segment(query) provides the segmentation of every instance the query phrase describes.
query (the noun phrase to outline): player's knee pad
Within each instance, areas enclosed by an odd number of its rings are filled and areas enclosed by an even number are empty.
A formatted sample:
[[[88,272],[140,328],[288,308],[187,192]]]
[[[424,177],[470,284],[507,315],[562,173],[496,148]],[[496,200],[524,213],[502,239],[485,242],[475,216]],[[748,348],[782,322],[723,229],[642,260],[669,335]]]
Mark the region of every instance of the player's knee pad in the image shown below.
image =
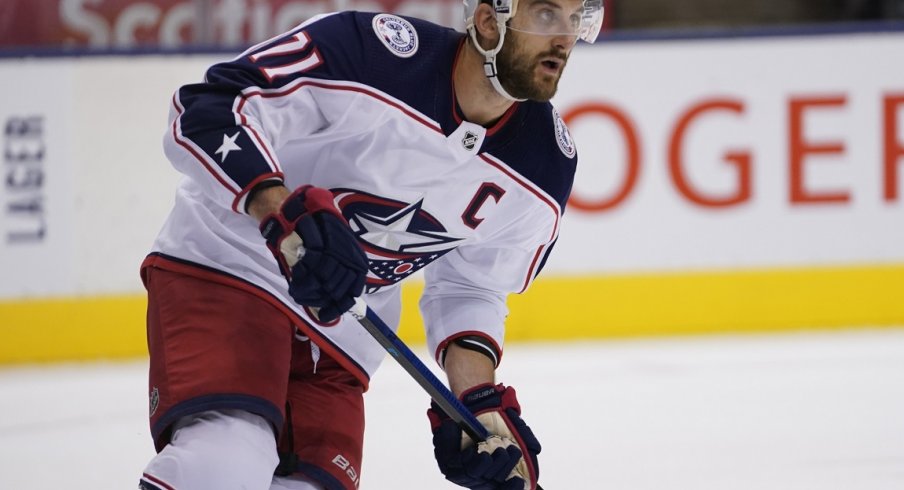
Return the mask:
[[[172,488],[178,490],[212,490],[268,488],[278,461],[274,432],[269,423],[262,417],[240,410],[205,411],[183,418],[175,425],[172,440],[150,463],[146,469],[144,479],[162,488]]]

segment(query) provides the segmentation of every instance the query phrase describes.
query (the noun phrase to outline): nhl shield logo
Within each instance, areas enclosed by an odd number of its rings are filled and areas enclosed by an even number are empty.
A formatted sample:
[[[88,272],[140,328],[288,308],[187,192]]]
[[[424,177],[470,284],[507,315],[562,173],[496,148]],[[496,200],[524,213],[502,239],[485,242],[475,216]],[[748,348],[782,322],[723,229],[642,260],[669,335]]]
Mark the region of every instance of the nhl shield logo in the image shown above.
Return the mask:
[[[397,56],[405,58],[411,57],[417,52],[418,46],[418,41],[417,34],[412,24],[403,18],[394,15],[384,14],[374,16],[372,23],[373,28],[377,36],[390,51]]]
[[[478,140],[478,136],[470,131],[466,131],[464,136],[462,140],[462,144],[465,149],[469,151],[473,150]]]
[[[149,416],[153,417],[157,410],[159,403],[159,392],[157,388],[158,387],[154,387],[149,395]]]

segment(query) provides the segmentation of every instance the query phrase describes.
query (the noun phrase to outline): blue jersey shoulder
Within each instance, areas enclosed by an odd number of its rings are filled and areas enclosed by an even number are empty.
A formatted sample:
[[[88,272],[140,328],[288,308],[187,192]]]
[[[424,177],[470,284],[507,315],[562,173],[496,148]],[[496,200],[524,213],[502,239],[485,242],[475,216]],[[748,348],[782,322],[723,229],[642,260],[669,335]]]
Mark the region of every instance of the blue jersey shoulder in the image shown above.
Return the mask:
[[[307,30],[325,62],[310,75],[358,82],[395,97],[430,117],[437,116],[436,97],[451,98],[451,79],[452,67],[459,44],[464,34],[423,20],[395,15],[357,12],[343,12],[325,18],[311,25]]]
[[[465,35],[460,32],[419,19],[387,14],[346,11],[323,16],[256,47],[235,60],[213,66],[207,73],[207,81],[215,85],[232,86],[228,92],[253,86],[268,88],[282,87],[300,78],[353,82],[391,96],[438,122],[448,135],[459,125],[453,118],[452,69]],[[555,199],[563,209],[571,190],[577,158],[573,143],[563,122],[550,103],[522,102],[497,134],[487,137],[481,150],[496,156]],[[191,97],[190,90],[184,90],[183,97]]]
[[[393,15],[346,11],[315,18],[276,38],[256,46],[235,60],[215,65],[207,72],[207,81],[270,88],[283,86],[300,77],[357,82],[380,89],[403,94],[422,91],[426,82],[434,83],[438,67],[444,67],[442,71],[450,73],[457,44],[463,35],[457,31],[421,20]]]
[[[520,174],[542,189],[555,200],[563,210],[571,192],[577,163],[577,153],[574,143],[564,122],[553,106],[549,103],[527,101],[521,103],[517,115],[510,120],[504,129],[485,146],[486,151],[505,162]]]
[[[326,60],[324,67],[331,62],[352,64],[329,68],[335,75],[339,70],[346,79],[352,79],[391,95],[439,122],[448,134],[458,126],[452,119],[452,68],[464,34],[423,20],[387,14],[347,12],[326,18],[311,26],[311,34]],[[571,191],[577,160],[575,146],[563,121],[550,103],[522,102],[514,115],[497,135],[488,138],[482,149],[499,158],[554,198],[563,210]]]

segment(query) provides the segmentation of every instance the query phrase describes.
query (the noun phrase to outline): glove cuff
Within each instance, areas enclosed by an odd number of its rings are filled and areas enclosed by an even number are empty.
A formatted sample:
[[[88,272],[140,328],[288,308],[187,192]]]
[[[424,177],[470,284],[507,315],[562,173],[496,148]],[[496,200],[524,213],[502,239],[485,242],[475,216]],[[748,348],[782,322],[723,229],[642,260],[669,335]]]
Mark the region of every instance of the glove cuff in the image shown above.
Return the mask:
[[[319,211],[325,211],[348,223],[336,207],[333,201],[333,195],[331,191],[310,185],[303,185],[294,190],[283,202],[278,212],[271,213],[264,217],[259,226],[260,233],[266,240],[271,252],[278,256],[278,243],[285,235],[293,230],[297,221],[305,214],[312,214]],[[264,181],[259,187],[274,181]]]
[[[501,387],[504,385],[495,385],[491,383],[485,383],[470,388],[464,391],[459,398],[462,402],[475,416],[480,409],[498,409],[500,406],[497,402],[502,399],[496,395],[497,391],[497,386]],[[444,412],[436,402],[431,400],[430,408],[427,413],[434,431],[444,420],[450,420],[449,416]]]
[[[303,185],[295,190],[284,202],[281,209],[281,214],[290,222],[295,222],[304,214],[312,214],[322,211],[328,212],[347,223],[335,205],[332,192],[327,189],[308,185]]]
[[[461,393],[460,398],[464,404],[470,406],[485,403],[488,398],[497,396],[505,387],[501,384],[486,383],[469,388]]]
[[[470,388],[462,393],[461,398],[466,407],[476,414],[486,410],[499,409],[513,409],[517,414],[521,414],[521,408],[516,396],[516,392],[514,388],[506,386],[500,383],[495,385],[487,383]]]

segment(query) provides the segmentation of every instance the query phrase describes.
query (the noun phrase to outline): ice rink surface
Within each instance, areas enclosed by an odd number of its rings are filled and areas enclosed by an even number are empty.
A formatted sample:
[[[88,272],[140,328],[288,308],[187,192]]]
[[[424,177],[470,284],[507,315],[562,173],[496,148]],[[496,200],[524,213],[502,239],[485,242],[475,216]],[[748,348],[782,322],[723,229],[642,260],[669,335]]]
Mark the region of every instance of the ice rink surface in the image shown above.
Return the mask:
[[[904,490],[904,329],[858,330],[817,333],[511,345],[506,349],[499,380],[517,387],[525,418],[543,443],[540,483],[548,490],[583,489],[647,490]],[[75,490],[132,489],[152,452],[146,421],[146,361],[0,368],[0,490]],[[368,421],[362,490],[453,489],[436,470],[425,413],[427,398],[401,368],[387,358],[367,395]]]

